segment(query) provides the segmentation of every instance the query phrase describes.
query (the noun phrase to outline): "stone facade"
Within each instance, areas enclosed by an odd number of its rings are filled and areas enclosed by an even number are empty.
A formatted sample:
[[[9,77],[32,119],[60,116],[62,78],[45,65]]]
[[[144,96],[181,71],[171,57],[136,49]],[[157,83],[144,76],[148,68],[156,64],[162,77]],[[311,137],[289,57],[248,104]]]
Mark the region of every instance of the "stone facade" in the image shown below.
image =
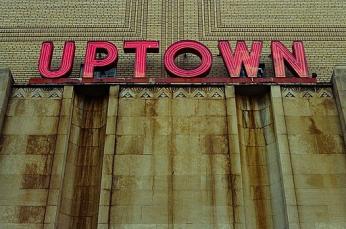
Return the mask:
[[[148,229],[233,229],[272,229],[345,229],[346,223],[346,66],[333,66],[344,63],[346,56],[345,47],[346,2],[339,0],[286,1],[272,0],[178,0],[174,1],[144,0],[95,1],[69,0],[41,1],[29,0],[3,1],[0,7],[0,68],[0,81],[0,228],[19,229],[81,228]],[[311,86],[294,85],[286,86],[269,85],[261,86],[143,86],[127,85],[36,87],[27,85],[28,79],[39,76],[37,65],[40,46],[43,41],[52,40],[56,47],[52,64],[56,67],[59,63],[63,41],[75,39],[77,48],[72,77],[79,77],[86,42],[90,40],[109,40],[118,46],[120,57],[117,72],[118,77],[132,77],[134,54],[123,54],[122,46],[123,40],[160,40],[160,54],[149,53],[147,75],[151,77],[164,77],[166,73],[162,65],[163,52],[173,41],[191,39],[201,41],[210,48],[213,54],[213,67],[209,76],[227,76],[226,70],[218,53],[217,40],[230,40],[234,46],[236,40],[264,40],[264,47],[261,62],[266,64],[266,73],[271,77],[270,40],[281,40],[288,48],[294,40],[303,40],[311,73],[317,73],[319,82],[330,83]],[[186,67],[195,66],[198,60],[194,55],[178,56],[179,64]]]
[[[319,81],[329,81],[335,64],[343,64],[346,57],[345,23],[346,25],[346,2],[339,0],[286,1],[274,0],[180,0],[174,1],[152,0],[122,0],[114,1],[108,0],[88,2],[83,0],[55,0],[54,3],[48,1],[22,0],[13,1],[3,0],[0,6],[1,21],[0,26],[0,66],[11,68],[16,84],[24,84],[32,77],[38,77],[37,64],[41,42],[48,40],[55,41],[56,47],[55,60],[53,64],[57,64],[62,47],[63,42],[67,40],[75,40],[77,45],[77,57],[72,75],[78,78],[80,65],[83,61],[85,44],[89,40],[109,40],[113,42],[119,47],[121,57],[119,61],[118,76],[133,76],[133,54],[123,54],[122,47],[123,40],[134,39],[161,40],[160,54],[150,54],[149,62],[148,75],[152,77],[164,76],[165,72],[162,67],[162,61],[163,51],[174,41],[185,39],[199,40],[207,45],[215,55],[214,62],[214,69],[211,75],[220,76],[225,76],[225,70],[221,58],[217,56],[217,40],[224,39],[233,41],[240,40],[263,40],[265,44],[262,62],[266,64],[268,75],[272,74],[270,70],[271,61],[269,57],[269,51],[270,40],[282,40],[289,48],[293,40],[302,40],[305,44],[311,73],[317,73]],[[193,57],[188,57],[189,62],[193,62]]]
[[[3,114],[0,157],[0,228],[229,228],[303,228],[346,228],[346,181],[345,120],[343,87],[346,76],[346,72],[343,67],[336,67],[333,87],[327,85],[303,86],[250,86],[252,90],[243,86],[186,86],[174,87],[154,86],[30,87],[12,86],[9,70],[1,72],[2,86],[1,97]]]

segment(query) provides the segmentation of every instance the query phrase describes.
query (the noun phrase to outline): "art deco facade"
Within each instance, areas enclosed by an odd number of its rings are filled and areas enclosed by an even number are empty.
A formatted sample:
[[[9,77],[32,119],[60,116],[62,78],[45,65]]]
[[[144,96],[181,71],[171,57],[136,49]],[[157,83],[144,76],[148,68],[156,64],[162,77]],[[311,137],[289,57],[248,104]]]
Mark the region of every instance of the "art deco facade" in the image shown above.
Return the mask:
[[[337,229],[346,228],[346,151],[345,147],[346,79],[346,63],[346,2],[338,0],[325,1],[233,0],[184,0],[168,1],[150,0],[89,1],[73,0],[39,1],[29,0],[11,1],[5,0],[0,3],[0,124],[1,130],[0,167],[0,228],[119,228],[124,229],[203,228],[268,228]],[[121,51],[123,40],[138,40],[160,40],[160,54],[149,54],[147,75],[151,77],[166,77],[162,62],[163,51],[174,41],[188,39],[201,41],[209,47],[214,55],[214,68],[208,77],[228,75],[217,50],[217,40],[230,40],[234,45],[236,40],[263,40],[265,46],[261,63],[265,64],[267,77],[272,75],[269,47],[271,40],[281,40],[289,47],[294,40],[304,41],[311,73],[317,73],[318,84],[313,85],[273,85],[241,86],[234,85],[174,86],[105,85],[101,86],[38,86],[28,85],[29,78],[38,77],[37,64],[41,42],[48,40],[55,41],[54,65],[58,65],[63,41],[74,40],[77,46],[77,56],[72,77],[79,77],[86,42],[90,40],[106,40],[114,42],[120,49],[120,57],[116,77],[133,77],[133,54],[125,54]],[[194,56],[188,55],[179,59],[180,64],[191,67],[198,61]]]

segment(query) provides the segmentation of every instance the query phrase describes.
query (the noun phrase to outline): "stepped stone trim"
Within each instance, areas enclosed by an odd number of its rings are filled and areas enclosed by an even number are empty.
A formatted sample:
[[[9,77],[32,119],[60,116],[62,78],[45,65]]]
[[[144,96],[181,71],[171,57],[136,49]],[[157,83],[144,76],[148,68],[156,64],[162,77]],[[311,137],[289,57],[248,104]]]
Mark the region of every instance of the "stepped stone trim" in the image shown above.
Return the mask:
[[[120,93],[120,98],[131,99],[135,98],[152,99],[178,98],[190,98],[201,99],[205,98],[216,99],[225,99],[224,88],[220,87],[209,87],[197,88],[193,87],[185,88],[184,87],[178,88],[173,87],[173,88],[164,87],[164,88],[157,87],[153,88],[133,87],[124,87],[126,88],[121,88]]]
[[[30,88],[16,87],[18,88],[13,88],[11,95],[11,98],[44,98],[57,99],[61,99],[63,94],[63,88]]]

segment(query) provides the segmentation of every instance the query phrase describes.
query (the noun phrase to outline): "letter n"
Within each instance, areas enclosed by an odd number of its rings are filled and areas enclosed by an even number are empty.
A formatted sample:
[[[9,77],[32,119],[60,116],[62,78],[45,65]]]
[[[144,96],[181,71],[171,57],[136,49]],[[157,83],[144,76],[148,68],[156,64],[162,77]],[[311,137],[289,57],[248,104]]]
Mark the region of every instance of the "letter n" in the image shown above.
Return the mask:
[[[292,53],[279,41],[272,41],[271,46],[272,58],[275,73],[275,77],[286,77],[285,69],[285,65],[294,73],[295,73],[297,77],[309,77],[307,60],[306,59],[304,47],[303,42],[299,41],[293,42],[292,48],[293,52]]]

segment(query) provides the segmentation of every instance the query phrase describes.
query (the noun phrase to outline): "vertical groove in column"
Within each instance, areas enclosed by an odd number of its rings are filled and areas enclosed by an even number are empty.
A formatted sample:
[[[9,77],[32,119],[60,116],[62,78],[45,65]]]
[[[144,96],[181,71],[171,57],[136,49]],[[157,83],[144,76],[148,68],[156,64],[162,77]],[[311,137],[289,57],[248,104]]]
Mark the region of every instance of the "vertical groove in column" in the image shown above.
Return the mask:
[[[64,228],[97,228],[99,206],[101,179],[104,146],[105,142],[107,105],[108,103],[108,96],[104,93],[96,92],[95,95],[89,95],[90,91],[81,91],[76,93],[72,115],[72,122],[69,139],[65,174],[64,178],[61,203],[59,210],[59,219],[58,226]]]
[[[283,194],[280,168],[278,158],[278,153],[276,145],[276,141],[273,118],[276,114],[272,109],[270,97],[269,93],[265,91],[259,91],[254,94],[249,95],[249,90],[244,90],[240,87],[236,94],[236,102],[238,122],[238,127],[240,143],[240,153],[243,183],[245,209],[246,217],[246,226],[250,228],[285,228],[286,221],[283,217],[285,209],[283,202]],[[251,94],[256,90],[251,89]]]
[[[236,99],[239,124],[239,132],[241,144],[240,150],[242,159],[243,176],[245,180],[245,184],[244,188],[246,199],[246,214],[247,220],[252,228],[272,228],[272,224],[271,217],[272,213],[271,204],[271,199],[269,193],[269,181],[268,166],[266,163],[266,152],[265,148],[266,144],[263,129],[266,124],[261,119],[261,110],[266,108],[265,104],[254,97],[244,96],[238,96]]]

